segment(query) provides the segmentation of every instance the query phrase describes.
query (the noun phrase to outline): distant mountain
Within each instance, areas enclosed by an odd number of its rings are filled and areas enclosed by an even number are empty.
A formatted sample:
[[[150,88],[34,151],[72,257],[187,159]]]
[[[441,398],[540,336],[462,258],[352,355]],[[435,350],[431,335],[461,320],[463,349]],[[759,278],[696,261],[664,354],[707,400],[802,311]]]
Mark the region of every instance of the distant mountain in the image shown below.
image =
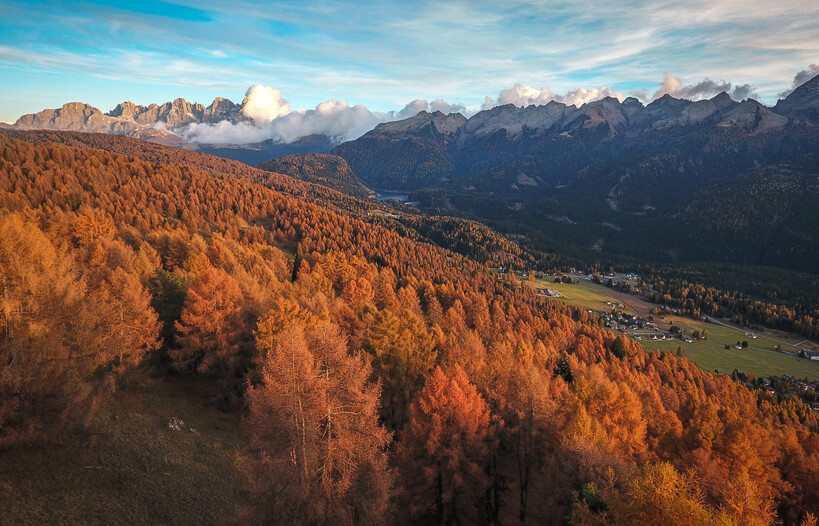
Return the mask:
[[[243,111],[247,100],[238,105],[227,99],[218,97],[208,106],[189,102],[181,98],[161,104],[137,105],[129,101],[118,104],[112,111],[105,113],[90,105],[78,102],[68,103],[57,109],[49,109],[33,114],[24,115],[10,128],[20,130],[34,130],[75,131],[121,135],[173,146],[182,146],[254,165],[269,159],[295,153],[325,153],[334,146],[329,137],[314,135],[303,137],[292,143],[279,143],[269,140],[258,143],[237,145],[189,143],[182,134],[183,127],[193,124],[228,122],[232,123],[251,122]]]
[[[329,187],[360,198],[368,198],[373,192],[366,187],[356,176],[343,158],[334,155],[324,154],[303,154],[299,155],[290,155],[261,163],[258,168],[268,171],[288,175],[295,178]]]
[[[815,79],[797,90],[774,108],[769,108],[752,99],[741,102],[734,101],[724,92],[709,100],[693,101],[677,99],[667,95],[645,106],[636,99],[628,98],[622,102],[610,97],[586,104],[579,108],[552,101],[546,105],[522,107],[507,105],[482,111],[467,120],[461,116],[422,112],[409,119],[380,125],[357,140],[338,145],[332,152],[347,159],[356,173],[367,183],[379,187],[412,190],[428,186],[432,183],[478,174],[484,171],[505,172],[509,184],[515,184],[519,175],[531,185],[550,185],[567,183],[582,168],[594,162],[628,156],[656,147],[703,128],[737,129],[749,135],[780,131],[793,121],[816,123],[812,112],[819,108],[816,91],[809,86],[819,84]]]

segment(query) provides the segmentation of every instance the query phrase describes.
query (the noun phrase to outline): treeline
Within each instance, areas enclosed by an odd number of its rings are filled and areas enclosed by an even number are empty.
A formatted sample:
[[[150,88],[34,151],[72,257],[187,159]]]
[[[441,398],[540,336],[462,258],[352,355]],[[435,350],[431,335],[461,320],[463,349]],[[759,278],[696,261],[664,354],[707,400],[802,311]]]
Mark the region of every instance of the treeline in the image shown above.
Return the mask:
[[[819,306],[810,302],[793,301],[776,303],[753,298],[734,291],[727,291],[665,276],[651,276],[646,279],[653,284],[653,290],[646,295],[650,302],[677,307],[685,313],[695,317],[706,315],[722,318],[730,318],[733,322],[746,327],[761,326],[796,333],[811,339],[819,339]],[[815,282],[805,286],[816,286]]]
[[[570,310],[495,279],[484,265],[388,229],[233,177],[220,177],[191,167],[47,143],[34,145],[0,136],[0,273],[3,317],[0,326],[0,448],[49,441],[70,422],[80,427],[98,396],[136,367],[216,378],[222,387],[219,404],[242,412],[249,442],[239,458],[253,504],[238,521],[261,523],[497,523],[521,520],[554,524],[631,524],[639,522],[710,524],[794,524],[819,511],[819,443],[817,416],[796,400],[781,402],[668,354],[646,353],[636,343],[599,328],[584,310]]]

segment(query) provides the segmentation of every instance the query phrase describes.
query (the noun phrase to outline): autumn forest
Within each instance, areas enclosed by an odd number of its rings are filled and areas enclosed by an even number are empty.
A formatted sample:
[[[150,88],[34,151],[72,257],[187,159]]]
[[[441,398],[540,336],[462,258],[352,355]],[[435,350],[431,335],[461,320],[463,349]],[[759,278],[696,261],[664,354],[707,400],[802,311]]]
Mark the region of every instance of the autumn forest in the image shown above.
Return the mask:
[[[59,132],[0,132],[0,457],[77,441],[90,418],[115,394],[147,377],[170,383],[199,382],[213,387],[208,406],[238,417],[243,440],[231,461],[241,475],[236,487],[244,503],[210,519],[223,524],[561,524],[815,525],[819,509],[819,417],[797,398],[783,399],[751,389],[727,375],[703,371],[683,356],[644,350],[638,342],[602,328],[588,311],[552,302],[491,272],[489,266],[523,264],[533,256],[484,226],[464,220],[409,216],[399,222],[376,203],[305,181],[205,155],[116,136]],[[815,320],[807,317],[796,329],[815,336]]]

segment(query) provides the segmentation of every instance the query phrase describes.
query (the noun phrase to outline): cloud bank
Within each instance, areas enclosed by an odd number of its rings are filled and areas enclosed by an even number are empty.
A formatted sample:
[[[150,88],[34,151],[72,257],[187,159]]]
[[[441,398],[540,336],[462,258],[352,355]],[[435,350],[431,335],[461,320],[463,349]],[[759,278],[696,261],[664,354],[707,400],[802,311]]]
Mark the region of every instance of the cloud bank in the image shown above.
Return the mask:
[[[554,93],[549,87],[542,87],[538,89],[517,83],[510,87],[499,92],[497,99],[486,96],[482,109],[489,109],[496,106],[510,104],[521,107],[532,105],[544,105],[551,101],[555,101],[568,105],[582,106],[584,104],[607,97],[613,97],[622,101],[625,96],[621,93],[606,87],[588,89],[581,87],[563,94]]]
[[[732,86],[732,82],[716,81],[706,78],[694,84],[683,85],[682,80],[677,76],[666,72],[659,88],[649,97],[648,90],[640,90],[629,93],[644,102],[651,102],[667,94],[677,99],[697,100],[708,99],[724,91],[733,99],[738,101],[757,96],[754,88],[748,84]]]
[[[308,135],[325,135],[336,143],[357,138],[373,128],[379,123],[412,117],[421,111],[451,113],[455,112],[468,113],[463,105],[450,103],[440,98],[430,101],[416,98],[399,111],[379,112],[370,111],[364,104],[349,105],[346,101],[330,100],[318,104],[315,109],[301,110],[291,110],[290,105],[279,89],[257,84],[249,88],[242,103],[242,108],[237,121],[222,121],[215,123],[194,123],[174,131],[189,142],[203,144],[248,144],[271,140],[280,143],[291,143]]]

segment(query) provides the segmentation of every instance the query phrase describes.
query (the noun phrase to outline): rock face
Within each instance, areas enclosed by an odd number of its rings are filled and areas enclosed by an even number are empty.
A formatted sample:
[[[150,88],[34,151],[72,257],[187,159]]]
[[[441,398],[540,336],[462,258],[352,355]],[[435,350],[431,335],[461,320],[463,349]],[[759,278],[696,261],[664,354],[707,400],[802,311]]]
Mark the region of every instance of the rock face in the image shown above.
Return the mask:
[[[109,112],[105,113],[89,105],[76,102],[68,103],[58,109],[50,109],[22,116],[12,127],[20,130],[38,129],[61,130],[106,133],[122,135],[169,144],[181,144],[185,141],[173,130],[194,123],[213,123],[223,121],[237,122],[246,119],[240,114],[241,106],[227,99],[217,97],[209,107],[198,103],[191,103],[181,98],[161,104],[137,105],[129,101],[122,102]]]
[[[39,129],[62,130],[68,129],[81,131],[109,133],[110,127],[110,120],[99,110],[89,105],[77,102],[66,103],[62,108],[45,110],[36,114],[23,115],[16,123],[16,127],[20,129]]]

